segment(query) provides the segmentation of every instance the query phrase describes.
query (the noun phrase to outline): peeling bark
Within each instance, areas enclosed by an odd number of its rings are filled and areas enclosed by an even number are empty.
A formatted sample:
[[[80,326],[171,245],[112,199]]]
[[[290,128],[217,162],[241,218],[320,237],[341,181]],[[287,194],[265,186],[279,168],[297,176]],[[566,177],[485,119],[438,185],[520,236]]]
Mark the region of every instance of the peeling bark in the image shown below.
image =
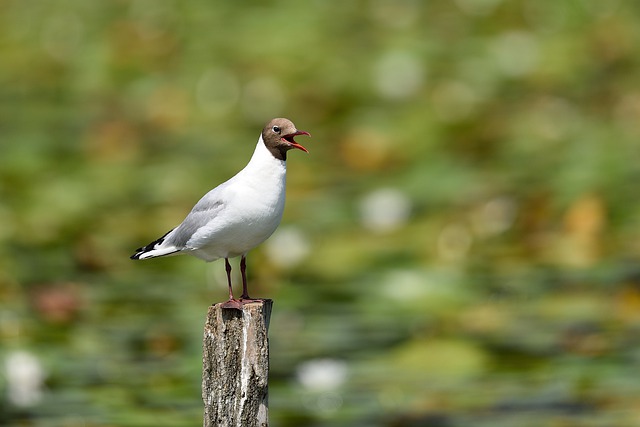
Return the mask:
[[[272,299],[243,305],[241,310],[230,308],[223,308],[221,303],[209,307],[204,331],[203,348],[203,369],[202,396],[204,403],[204,427],[268,427],[268,372],[269,366],[268,329],[272,306]]]

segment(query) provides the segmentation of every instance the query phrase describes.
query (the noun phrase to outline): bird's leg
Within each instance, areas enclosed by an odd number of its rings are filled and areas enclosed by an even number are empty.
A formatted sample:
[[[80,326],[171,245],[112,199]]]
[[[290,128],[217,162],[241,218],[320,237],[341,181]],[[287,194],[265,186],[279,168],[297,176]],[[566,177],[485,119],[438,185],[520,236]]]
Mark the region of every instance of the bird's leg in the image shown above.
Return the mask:
[[[225,258],[225,267],[227,275],[228,282],[229,296],[229,300],[233,300],[233,293],[232,288],[231,273],[232,269],[230,264],[228,258]]]
[[[243,305],[254,302],[261,302],[265,300],[261,299],[255,299],[251,298],[248,294],[248,290],[246,272],[246,257],[243,255],[241,259],[240,266],[243,285],[243,291],[242,296],[238,299],[234,299],[232,294],[231,273],[231,267],[229,263],[228,258],[225,258],[225,265],[226,269],[229,288],[229,300],[221,305],[224,308],[230,308],[237,309],[241,310]]]
[[[229,300],[221,305],[223,306],[221,307],[226,308],[241,309],[242,304],[237,300],[234,299],[232,290],[231,273],[232,269],[230,264],[228,258],[225,258],[225,266],[227,275],[229,291]]]
[[[247,279],[246,272],[246,257],[244,254],[241,259],[240,265],[241,273],[243,284],[243,293],[240,299],[241,304],[244,304],[254,302],[261,302],[265,300],[263,299],[255,298],[251,298],[248,293]]]
[[[248,290],[246,272],[246,256],[242,255],[240,263],[240,267],[243,285],[243,293],[241,297],[241,300],[245,300],[245,299],[249,300],[251,299],[248,294]]]

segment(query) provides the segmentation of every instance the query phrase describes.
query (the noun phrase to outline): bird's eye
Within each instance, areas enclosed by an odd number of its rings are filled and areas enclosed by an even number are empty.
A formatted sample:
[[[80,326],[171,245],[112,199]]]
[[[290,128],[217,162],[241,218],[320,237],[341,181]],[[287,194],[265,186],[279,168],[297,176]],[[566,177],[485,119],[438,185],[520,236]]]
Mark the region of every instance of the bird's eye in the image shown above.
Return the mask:
[[[281,132],[281,128],[278,126],[273,126],[272,130],[276,133],[280,134],[279,133]]]

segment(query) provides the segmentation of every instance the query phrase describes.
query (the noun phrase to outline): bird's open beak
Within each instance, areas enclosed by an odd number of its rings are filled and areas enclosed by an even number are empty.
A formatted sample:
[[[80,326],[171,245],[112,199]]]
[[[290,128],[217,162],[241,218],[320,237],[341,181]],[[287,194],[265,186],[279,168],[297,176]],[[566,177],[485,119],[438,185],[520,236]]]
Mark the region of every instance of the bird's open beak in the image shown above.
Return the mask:
[[[291,146],[294,148],[296,148],[308,153],[308,150],[294,140],[295,136],[302,135],[311,136],[308,132],[304,131],[296,131],[294,133],[282,136],[281,139],[285,141]]]

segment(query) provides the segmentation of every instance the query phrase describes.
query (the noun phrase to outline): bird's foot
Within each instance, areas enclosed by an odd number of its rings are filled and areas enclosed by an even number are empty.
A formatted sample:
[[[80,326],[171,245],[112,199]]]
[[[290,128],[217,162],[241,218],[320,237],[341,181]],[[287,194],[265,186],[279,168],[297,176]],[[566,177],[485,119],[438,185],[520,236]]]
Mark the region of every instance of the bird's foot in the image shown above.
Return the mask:
[[[261,299],[251,298],[245,295],[238,299],[230,299],[222,304],[222,308],[242,310],[242,307],[247,304],[259,302],[264,302],[266,299]]]
[[[252,298],[247,295],[242,295],[244,296],[241,296],[240,300],[242,304],[256,303],[258,302],[262,303],[262,302],[266,301],[266,299],[260,298]]]
[[[222,304],[222,308],[232,309],[236,309],[241,310],[243,305],[241,301],[237,299],[229,299],[229,300],[223,303]]]

